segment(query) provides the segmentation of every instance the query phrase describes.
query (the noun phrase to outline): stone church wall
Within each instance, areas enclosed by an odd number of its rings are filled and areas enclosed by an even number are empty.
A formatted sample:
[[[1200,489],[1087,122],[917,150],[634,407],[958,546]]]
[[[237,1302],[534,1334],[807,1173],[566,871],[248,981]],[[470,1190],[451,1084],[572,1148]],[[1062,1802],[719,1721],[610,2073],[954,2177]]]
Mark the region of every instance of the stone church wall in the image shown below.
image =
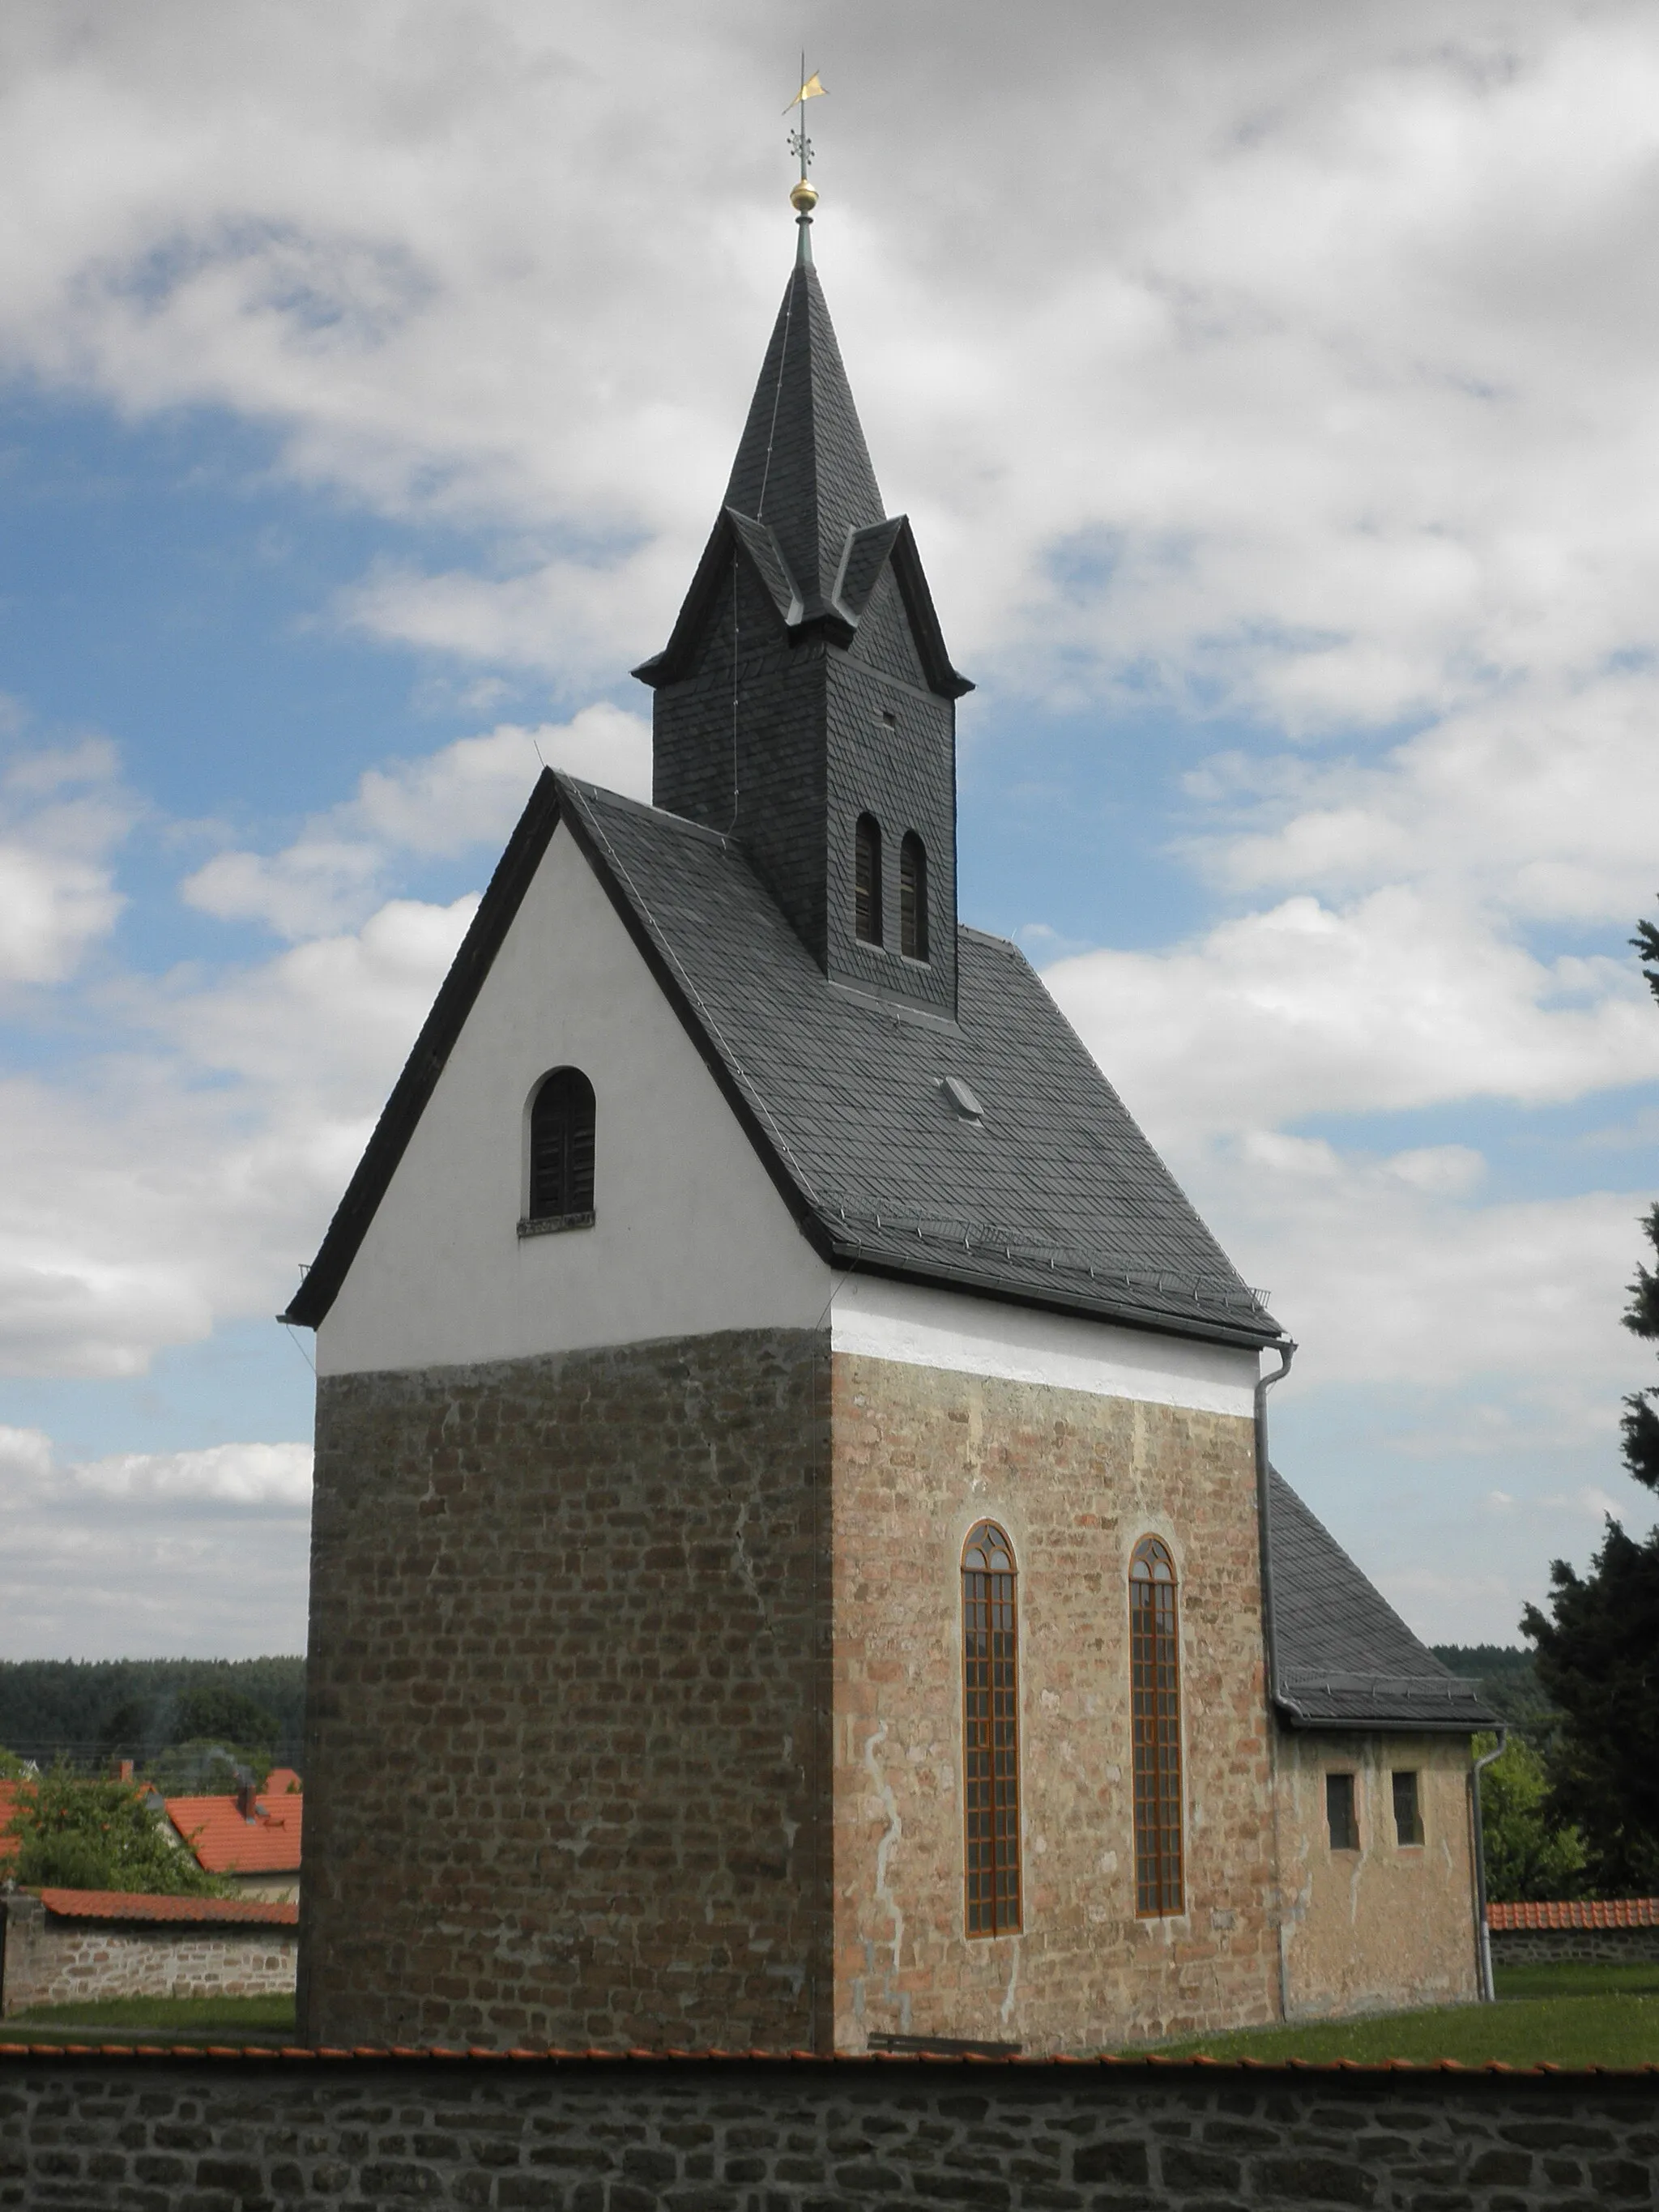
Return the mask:
[[[838,1353],[834,1357],[836,2047],[859,2051],[873,2033],[1018,2042],[1034,2052],[1093,2048],[1270,2019],[1278,2009],[1270,1774],[1261,1644],[1252,1424],[1246,1419]],[[963,1936],[960,1557],[967,1531],[983,1515],[1000,1522],[1014,1542],[1019,1573],[1024,1920],[1021,1934],[971,1940]],[[1177,1919],[1140,1920],[1134,1909],[1127,1581],[1133,1544],[1147,1533],[1167,1539],[1180,1577],[1187,1823],[1187,1911]]]
[[[746,1332],[471,1367],[334,1376],[319,1383],[307,1721],[307,1886],[301,1905],[301,2033],[314,2042],[801,2046],[815,2042],[828,1851],[813,1814],[818,1753],[811,1716],[827,1709],[814,1613],[828,1580],[815,1548],[819,1480],[826,1463],[827,1339],[809,1331]]]
[[[1441,1735],[1370,1735],[1285,1731],[1279,1738],[1279,1851],[1285,1906],[1285,1966],[1289,2014],[1292,2018],[1383,2011],[1439,2002],[1471,2002],[1478,1996],[1467,1738]],[[1333,1771],[1354,1774],[1358,1850],[1333,1850],[1326,1819],[1326,1776]],[[1398,1769],[1418,1772],[1424,1842],[1420,1846],[1401,1846],[1395,1834],[1391,1776]]]

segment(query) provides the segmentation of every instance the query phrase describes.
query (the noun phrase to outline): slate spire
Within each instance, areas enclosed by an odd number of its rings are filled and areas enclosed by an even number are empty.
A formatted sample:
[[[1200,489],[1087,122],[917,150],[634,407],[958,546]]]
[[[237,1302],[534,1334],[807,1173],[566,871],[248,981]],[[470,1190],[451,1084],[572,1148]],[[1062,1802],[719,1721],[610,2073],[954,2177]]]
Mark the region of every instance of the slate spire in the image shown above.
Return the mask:
[[[771,527],[797,586],[805,620],[828,605],[836,586],[848,532],[883,522],[885,513],[820,281],[808,253],[790,273],[722,504]],[[801,238],[807,240],[809,218],[801,217]]]
[[[808,239],[813,188],[803,180],[792,196],[801,222],[798,247],[717,520],[666,647],[634,672],[653,690],[654,803],[735,839],[828,979],[881,1000],[952,1018],[956,1004],[955,700],[973,687],[951,666],[907,518],[886,515]]]

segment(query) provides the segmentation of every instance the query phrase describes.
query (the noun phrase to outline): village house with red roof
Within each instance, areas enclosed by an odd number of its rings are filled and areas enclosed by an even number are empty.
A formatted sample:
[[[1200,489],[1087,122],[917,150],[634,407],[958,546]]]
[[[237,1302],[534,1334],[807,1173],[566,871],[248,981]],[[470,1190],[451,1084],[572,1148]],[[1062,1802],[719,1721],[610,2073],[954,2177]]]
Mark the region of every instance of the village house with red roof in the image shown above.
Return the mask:
[[[230,1795],[169,1796],[164,1801],[169,1820],[204,1869],[228,1881],[243,1899],[279,1901],[297,1901],[300,1883],[303,1798],[299,1775],[288,1767],[271,1771],[262,1791],[249,1784]]]

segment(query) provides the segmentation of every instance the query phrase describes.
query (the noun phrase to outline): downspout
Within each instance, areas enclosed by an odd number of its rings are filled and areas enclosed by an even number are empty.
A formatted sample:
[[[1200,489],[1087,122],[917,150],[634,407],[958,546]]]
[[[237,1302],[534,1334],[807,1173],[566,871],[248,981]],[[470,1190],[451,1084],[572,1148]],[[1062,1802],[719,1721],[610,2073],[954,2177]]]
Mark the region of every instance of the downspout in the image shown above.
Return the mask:
[[[1290,2019],[1290,1997],[1280,1832],[1280,1800],[1277,1748],[1279,1724],[1276,1703],[1279,1685],[1272,1561],[1269,1492],[1271,1469],[1267,1441],[1267,1395],[1269,1389],[1289,1373],[1297,1346],[1287,1338],[1275,1346],[1283,1361],[1278,1371],[1259,1376],[1255,1385],[1254,1420],[1261,1611],[1266,1687],[1266,1713],[1274,1852],[1274,1879],[1279,1906],[1278,1950],[1280,2019]]]
[[[1469,1781],[1474,1864],[1474,1883],[1478,1974],[1481,2002],[1495,2002],[1484,1861],[1484,1839],[1480,1788],[1480,1771],[1501,1755],[1506,1747],[1507,1725],[1500,1721],[1496,1726],[1497,1743],[1492,1750],[1473,1762]]]

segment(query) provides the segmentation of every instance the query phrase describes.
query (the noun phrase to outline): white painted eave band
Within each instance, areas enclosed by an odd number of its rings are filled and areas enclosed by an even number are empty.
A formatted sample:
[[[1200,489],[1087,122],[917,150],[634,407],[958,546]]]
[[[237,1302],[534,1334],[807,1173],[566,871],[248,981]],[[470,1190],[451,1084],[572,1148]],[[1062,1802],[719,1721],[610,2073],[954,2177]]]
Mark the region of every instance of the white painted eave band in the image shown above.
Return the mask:
[[[974,1374],[1214,1413],[1252,1418],[1259,1356],[1253,1352],[1159,1335],[854,1273],[836,1288],[830,1312],[831,1349],[901,1364]]]

